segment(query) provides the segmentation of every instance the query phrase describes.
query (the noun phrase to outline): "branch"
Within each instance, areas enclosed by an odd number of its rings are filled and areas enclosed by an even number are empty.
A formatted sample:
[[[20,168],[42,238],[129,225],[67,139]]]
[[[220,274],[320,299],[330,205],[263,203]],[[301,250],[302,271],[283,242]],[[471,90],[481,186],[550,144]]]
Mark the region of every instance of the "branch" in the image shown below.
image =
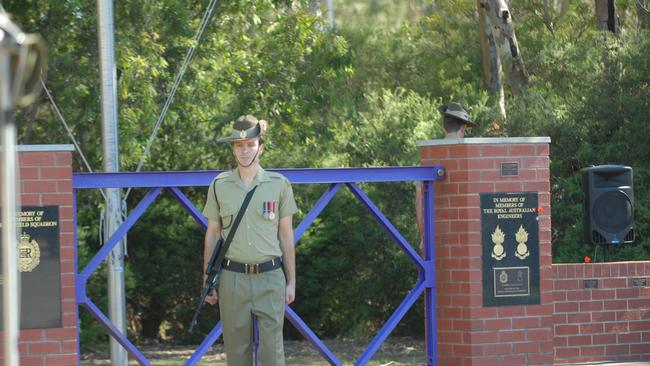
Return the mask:
[[[530,78],[525,68],[516,37],[512,21],[511,12],[505,0],[481,0],[481,5],[485,10],[487,15],[487,19],[491,26],[490,28],[494,36],[499,52],[504,65],[504,71],[508,76],[509,83],[514,94],[519,94],[522,85],[530,85]]]

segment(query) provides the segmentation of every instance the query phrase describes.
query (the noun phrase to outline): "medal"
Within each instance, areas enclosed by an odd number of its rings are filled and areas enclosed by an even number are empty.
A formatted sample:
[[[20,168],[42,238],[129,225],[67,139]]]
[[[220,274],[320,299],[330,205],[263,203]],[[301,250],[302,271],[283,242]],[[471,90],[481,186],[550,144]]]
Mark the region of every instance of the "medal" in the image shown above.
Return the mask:
[[[267,201],[263,201],[263,217],[266,219],[268,219],[269,213],[268,207],[268,203]]]
[[[275,219],[275,201],[272,201],[268,203],[270,204],[268,217],[271,221]]]

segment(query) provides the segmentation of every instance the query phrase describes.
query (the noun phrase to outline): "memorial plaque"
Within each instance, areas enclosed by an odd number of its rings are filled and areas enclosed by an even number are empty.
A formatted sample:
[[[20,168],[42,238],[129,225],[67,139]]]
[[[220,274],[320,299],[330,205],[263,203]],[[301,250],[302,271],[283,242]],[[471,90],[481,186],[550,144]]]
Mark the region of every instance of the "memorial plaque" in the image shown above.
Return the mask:
[[[20,329],[41,328],[57,328],[61,326],[60,261],[59,216],[59,206],[22,206],[17,218],[18,228],[20,237],[17,251],[18,257],[17,267],[20,273],[21,291],[21,298],[20,302],[21,312]],[[2,311],[2,295],[0,291],[0,311]],[[4,287],[4,279],[0,277],[0,281]]]
[[[493,267],[494,281],[494,296],[497,297],[522,296],[530,296],[530,284],[529,267]]]
[[[518,176],[518,163],[516,162],[503,162],[505,163],[501,163],[501,176]]]
[[[494,306],[540,304],[539,251],[538,196],[537,192],[515,192],[511,193],[480,193],[481,208],[482,250],[483,298],[483,306]]]

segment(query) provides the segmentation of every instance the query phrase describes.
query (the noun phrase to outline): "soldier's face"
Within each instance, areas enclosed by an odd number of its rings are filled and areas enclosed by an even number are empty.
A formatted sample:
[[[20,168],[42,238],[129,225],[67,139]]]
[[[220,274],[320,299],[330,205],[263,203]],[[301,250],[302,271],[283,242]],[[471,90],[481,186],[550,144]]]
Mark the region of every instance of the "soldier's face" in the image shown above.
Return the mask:
[[[255,161],[259,161],[259,157],[263,154],[264,145],[260,143],[258,138],[246,140],[237,141],[233,142],[233,152],[239,164],[243,166],[248,166]]]

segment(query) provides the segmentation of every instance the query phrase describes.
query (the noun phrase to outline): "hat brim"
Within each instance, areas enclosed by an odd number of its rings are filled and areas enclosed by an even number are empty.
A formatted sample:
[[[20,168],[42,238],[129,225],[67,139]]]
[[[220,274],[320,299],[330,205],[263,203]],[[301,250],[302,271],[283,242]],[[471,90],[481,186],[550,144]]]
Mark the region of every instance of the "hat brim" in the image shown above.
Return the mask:
[[[477,126],[477,123],[458,114],[450,113],[446,112],[442,112],[443,115],[451,117],[463,122],[464,123],[468,125],[468,126],[475,127]]]
[[[231,135],[217,139],[218,142],[232,142],[239,141],[248,140],[260,137],[261,133],[261,129],[258,123],[257,125],[246,130],[241,130],[231,129]]]
[[[461,121],[471,127],[476,127],[477,123],[471,120],[466,113],[461,113],[459,110],[458,112],[454,111],[448,111],[447,109],[447,105],[443,105],[438,108],[439,112],[444,115],[458,120]]]

